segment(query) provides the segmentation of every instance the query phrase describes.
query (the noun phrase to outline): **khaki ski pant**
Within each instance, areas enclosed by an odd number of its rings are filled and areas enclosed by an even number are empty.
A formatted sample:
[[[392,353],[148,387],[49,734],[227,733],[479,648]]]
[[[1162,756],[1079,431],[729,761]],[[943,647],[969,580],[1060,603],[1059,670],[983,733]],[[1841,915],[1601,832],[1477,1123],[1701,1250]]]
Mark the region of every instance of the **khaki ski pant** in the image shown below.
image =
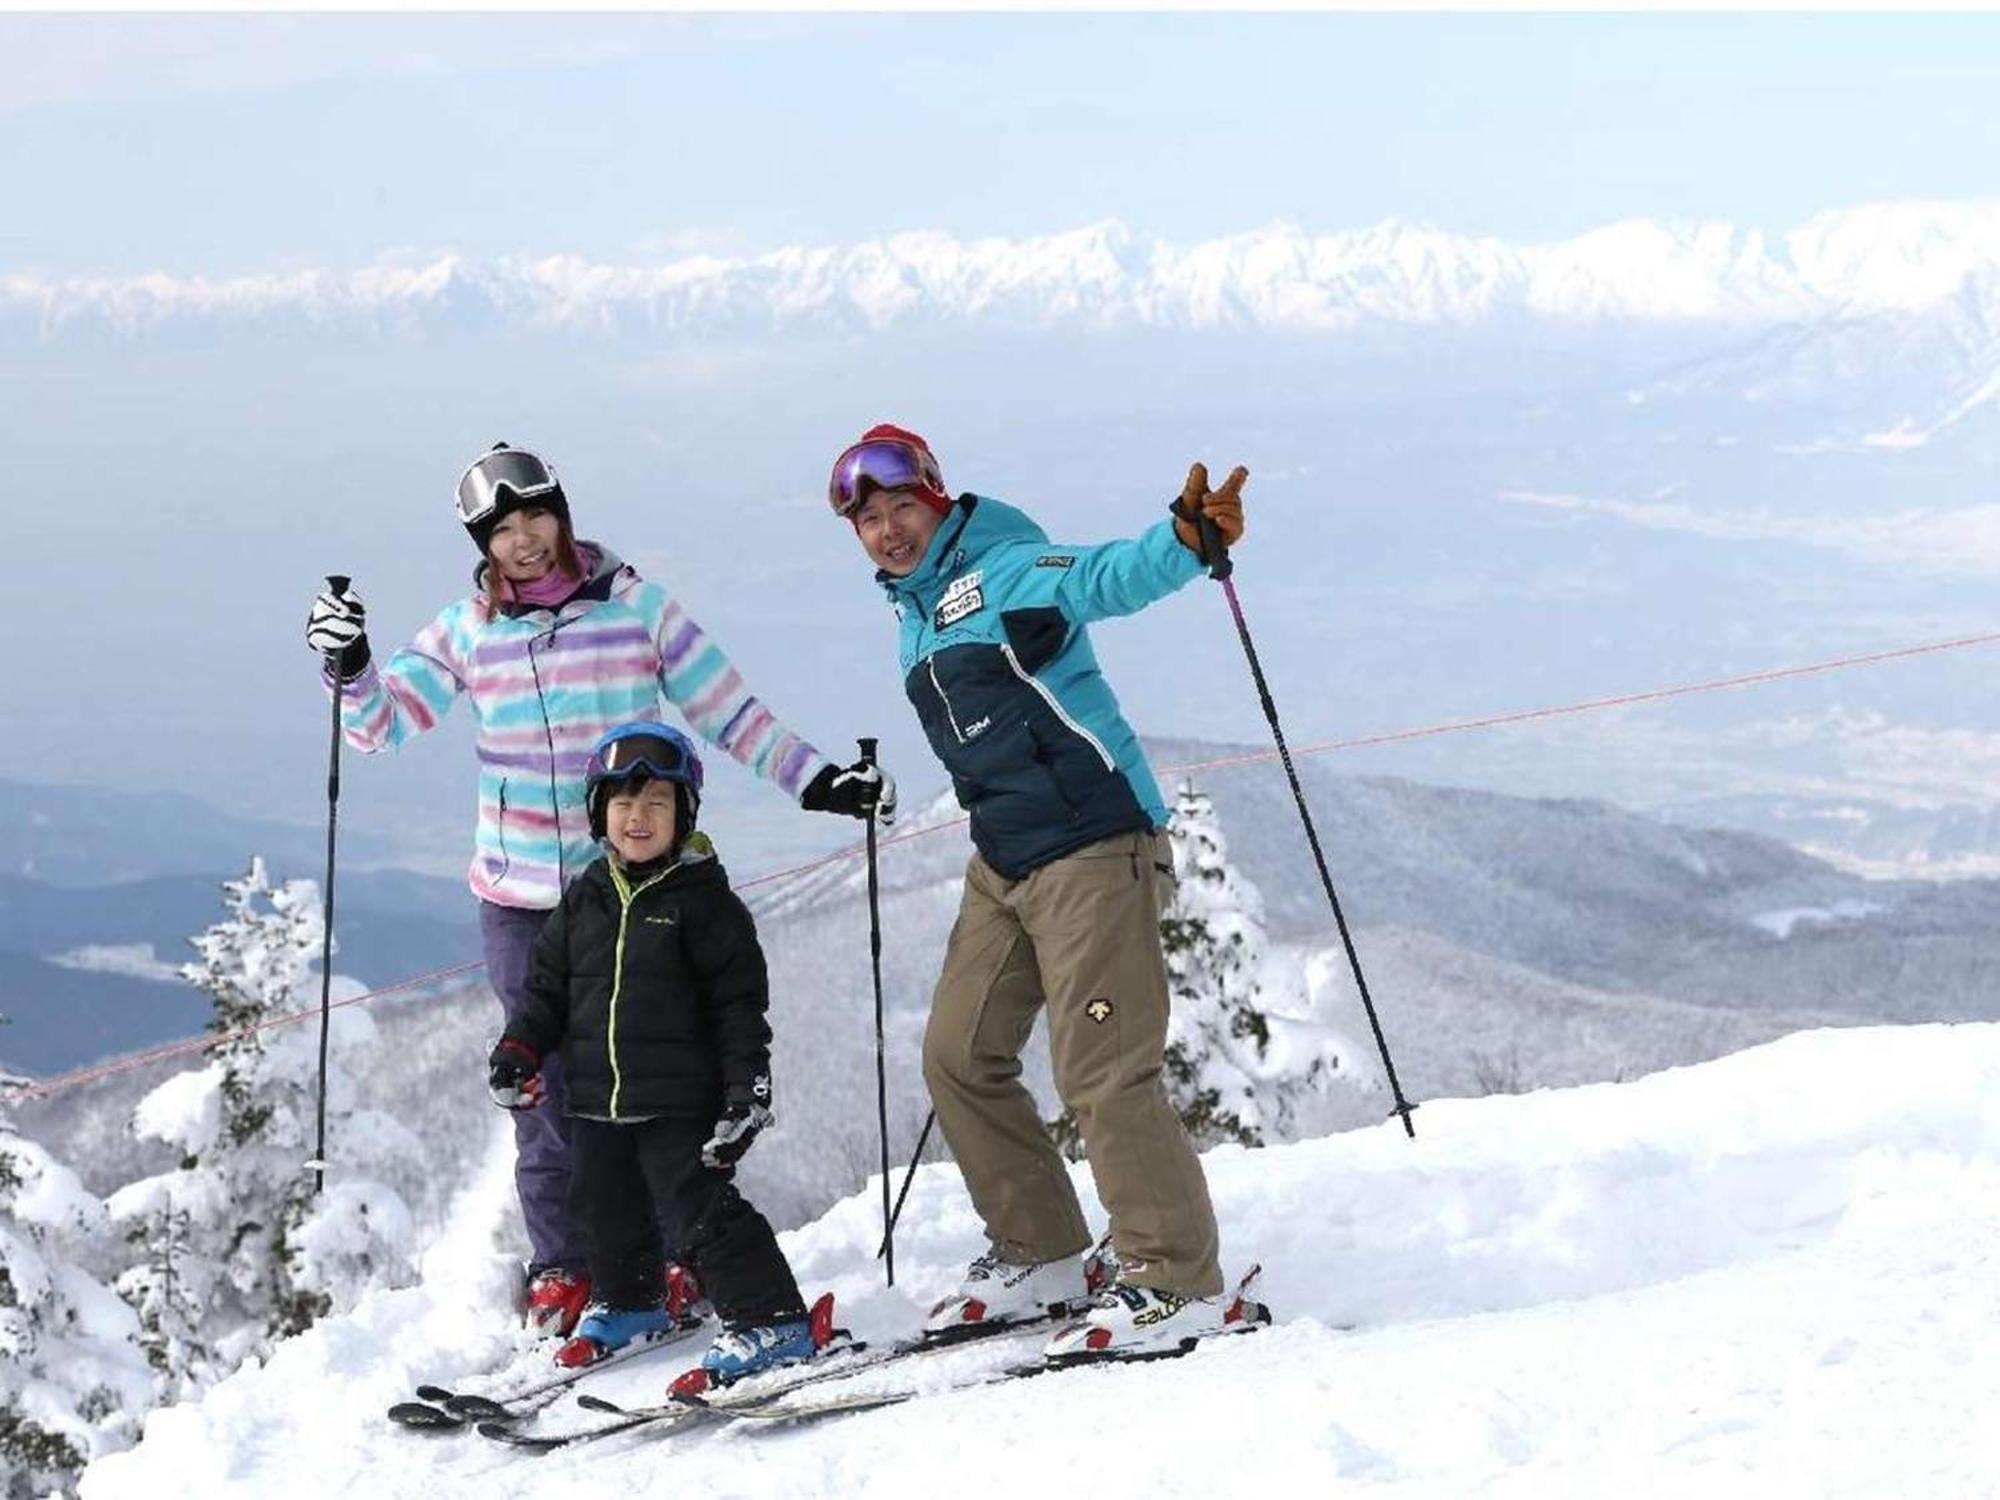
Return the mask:
[[[924,1042],[924,1073],[939,1121],[997,1253],[1021,1264],[1059,1259],[1089,1247],[1090,1234],[1061,1158],[1045,1132],[1033,1097],[1020,1081],[1020,1058],[1038,1011],[1046,1004],[1055,1089],[1075,1117],[1127,1280],[1182,1296],[1215,1296],[1222,1290],[1216,1221],[1201,1165],[1160,1081],[1170,998],[1158,922],[1172,891],[1171,857],[1164,834],[1114,835],[1009,882],[975,853],[968,866],[964,893],[937,987]]]

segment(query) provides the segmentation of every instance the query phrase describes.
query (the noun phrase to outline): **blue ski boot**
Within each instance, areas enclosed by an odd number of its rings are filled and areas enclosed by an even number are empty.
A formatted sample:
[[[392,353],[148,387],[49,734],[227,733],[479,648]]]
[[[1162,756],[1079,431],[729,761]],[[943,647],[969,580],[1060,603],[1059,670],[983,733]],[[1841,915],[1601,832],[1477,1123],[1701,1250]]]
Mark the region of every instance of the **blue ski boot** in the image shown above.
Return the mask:
[[[803,1317],[774,1323],[723,1331],[702,1358],[702,1366],[715,1385],[726,1385],[777,1366],[797,1363],[810,1359],[817,1350],[809,1319]]]
[[[723,1331],[703,1356],[700,1365],[678,1377],[669,1385],[669,1397],[700,1397],[737,1381],[780,1366],[797,1364],[848,1346],[852,1341],[844,1330],[833,1327],[833,1297],[827,1293],[817,1300],[808,1316]]]
[[[575,1335],[556,1352],[556,1364],[569,1368],[576,1368],[594,1363],[634,1342],[664,1334],[677,1326],[675,1320],[664,1306],[629,1309],[614,1309],[599,1305],[589,1308],[577,1326]]]

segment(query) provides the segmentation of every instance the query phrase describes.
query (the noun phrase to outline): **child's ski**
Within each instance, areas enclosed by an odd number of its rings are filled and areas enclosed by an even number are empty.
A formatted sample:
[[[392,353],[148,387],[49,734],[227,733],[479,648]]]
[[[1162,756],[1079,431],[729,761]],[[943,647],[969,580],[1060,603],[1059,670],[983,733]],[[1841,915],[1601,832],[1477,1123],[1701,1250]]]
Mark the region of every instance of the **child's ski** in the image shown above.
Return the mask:
[[[474,1422],[516,1422],[555,1401],[569,1386],[609,1366],[675,1346],[707,1330],[706,1320],[689,1319],[660,1334],[638,1340],[588,1365],[550,1372],[548,1366],[538,1362],[514,1381],[500,1381],[500,1393],[462,1393],[437,1385],[418,1386],[416,1401],[403,1402],[391,1407],[386,1415],[399,1425],[416,1430],[455,1430]]]

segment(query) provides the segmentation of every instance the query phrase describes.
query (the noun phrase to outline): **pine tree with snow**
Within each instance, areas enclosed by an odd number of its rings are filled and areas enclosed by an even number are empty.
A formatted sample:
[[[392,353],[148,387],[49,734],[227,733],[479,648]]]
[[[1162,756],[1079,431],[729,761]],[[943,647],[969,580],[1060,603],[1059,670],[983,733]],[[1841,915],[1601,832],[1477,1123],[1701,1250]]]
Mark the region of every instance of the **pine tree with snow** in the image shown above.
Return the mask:
[[[26,1080],[0,1069],[0,1497],[9,1500],[70,1493],[83,1464],[103,1453],[127,1446],[137,1437],[138,1415],[151,1402],[152,1387],[134,1313],[84,1267],[107,1240],[110,1225],[103,1204],[41,1147],[18,1134],[8,1104]]]
[[[1169,1098],[1198,1147],[1231,1142],[1252,1147],[1291,1138],[1301,1106],[1331,1087],[1341,1067],[1339,1046],[1330,1031],[1303,1018],[1311,1009],[1300,977],[1273,962],[1267,951],[1260,892],[1228,861],[1226,841],[1210,797],[1185,780],[1177,795],[1169,830],[1177,889],[1160,922],[1172,1003],[1163,1072]],[[1057,1146],[1073,1159],[1081,1155],[1081,1144],[1072,1115],[1067,1111],[1048,1126]]]
[[[150,1356],[170,1399],[198,1390],[336,1309],[348,1307],[368,1287],[409,1281],[409,1211],[392,1189],[344,1170],[390,1152],[420,1150],[408,1133],[384,1116],[354,1109],[342,1069],[330,1069],[327,1115],[330,1152],[342,1161],[319,1196],[308,1163],[315,1146],[317,1030],[312,1026],[271,1024],[310,1002],[309,963],[320,950],[323,928],[316,885],[308,880],[272,885],[259,858],[245,876],[223,885],[226,918],[192,940],[200,957],[182,975],[212,998],[210,1062],[166,1081],[140,1101],[135,1128],[180,1150],[178,1168],[120,1189],[110,1203],[137,1255],[118,1287],[141,1317]],[[358,1011],[341,1012],[336,1057],[353,1054],[373,1040],[373,1026]]]

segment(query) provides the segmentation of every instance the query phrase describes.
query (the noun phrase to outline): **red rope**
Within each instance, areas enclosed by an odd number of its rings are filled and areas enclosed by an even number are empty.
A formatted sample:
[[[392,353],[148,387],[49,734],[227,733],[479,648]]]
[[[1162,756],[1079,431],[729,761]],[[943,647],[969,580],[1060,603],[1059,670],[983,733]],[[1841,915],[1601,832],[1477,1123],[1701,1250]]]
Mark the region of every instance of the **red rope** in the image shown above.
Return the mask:
[[[1588,700],[1564,705],[1506,712],[1325,742],[1293,750],[1295,757],[1358,749],[1658,701],[2000,642],[2000,631]],[[122,1074],[158,1061],[205,1050],[220,1043],[318,1015],[317,1008],[271,1017],[254,1027],[227,1034],[186,1039],[26,1086],[16,1092],[20,1099],[44,1099],[97,1079]],[[826,856],[737,883],[740,890],[810,873],[863,855],[866,843],[859,841]],[[390,986],[335,1002],[335,1008],[368,1002],[485,966],[481,959],[423,974]],[[1279,759],[1275,748],[1162,768],[1165,776],[1270,762]],[[906,831],[878,841],[878,849],[888,849],[968,822],[961,816]]]

